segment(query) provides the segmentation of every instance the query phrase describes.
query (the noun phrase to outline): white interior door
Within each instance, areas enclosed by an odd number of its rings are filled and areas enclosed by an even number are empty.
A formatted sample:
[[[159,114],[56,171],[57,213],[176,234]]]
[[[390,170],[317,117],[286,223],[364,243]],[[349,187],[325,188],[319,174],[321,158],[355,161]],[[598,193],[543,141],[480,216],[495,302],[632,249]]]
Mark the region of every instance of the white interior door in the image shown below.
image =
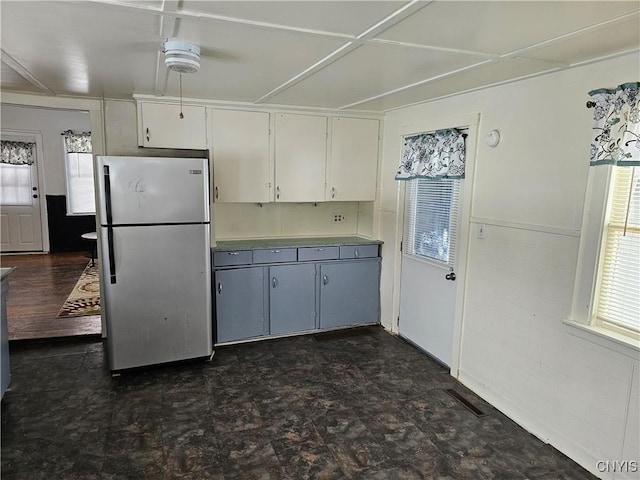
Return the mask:
[[[400,302],[399,334],[414,343],[447,366],[451,366],[454,338],[454,327],[457,287],[456,277],[457,263],[456,247],[459,243],[458,238],[460,216],[461,180],[431,180],[415,179],[408,182],[405,188],[405,205]]]
[[[40,195],[38,180],[37,164],[40,160],[36,153],[38,149],[34,147],[35,162],[30,165],[19,165],[0,163],[0,249],[3,253],[12,252],[43,251],[43,246]],[[3,134],[1,140],[36,144],[35,138],[28,136],[7,135]]]

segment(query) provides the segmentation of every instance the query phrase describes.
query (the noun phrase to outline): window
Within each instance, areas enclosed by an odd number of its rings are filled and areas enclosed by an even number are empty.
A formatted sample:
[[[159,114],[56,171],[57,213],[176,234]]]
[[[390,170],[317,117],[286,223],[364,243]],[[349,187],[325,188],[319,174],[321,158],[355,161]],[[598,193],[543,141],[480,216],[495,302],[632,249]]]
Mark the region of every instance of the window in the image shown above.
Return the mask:
[[[600,326],[635,336],[640,337],[640,167],[615,167],[613,173],[608,205],[608,213],[603,238],[596,303],[596,323]]]
[[[403,251],[408,254],[419,256],[454,269],[455,261],[455,243],[458,220],[458,209],[460,193],[460,179],[442,179],[434,180],[422,178],[417,178],[407,182],[405,194],[405,226]]]
[[[65,157],[65,169],[67,192],[67,215],[90,215],[95,214],[94,181],[93,178],[93,159],[90,132],[74,133],[70,130],[62,133],[64,139]]]
[[[84,215],[95,214],[95,205],[93,175],[93,156],[89,153],[66,153],[66,160],[67,201],[67,213],[70,215]]]

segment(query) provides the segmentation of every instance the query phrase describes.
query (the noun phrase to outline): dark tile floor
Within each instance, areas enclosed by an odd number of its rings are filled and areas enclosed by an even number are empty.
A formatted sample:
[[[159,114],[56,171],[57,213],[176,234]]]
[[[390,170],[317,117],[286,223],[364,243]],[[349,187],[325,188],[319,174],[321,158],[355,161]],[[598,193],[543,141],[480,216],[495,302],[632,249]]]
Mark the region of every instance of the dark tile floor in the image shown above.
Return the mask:
[[[305,336],[219,348],[212,362],[192,362],[133,372],[112,379],[107,370],[102,343],[93,339],[11,345],[12,383],[2,402],[1,479],[83,479],[213,479],[217,480],[318,479],[398,480],[411,479],[589,479],[594,477],[556,450],[532,436],[456,382],[444,369],[416,349],[376,327],[368,334],[324,341]],[[459,392],[486,415],[477,417],[445,391],[450,388]]]

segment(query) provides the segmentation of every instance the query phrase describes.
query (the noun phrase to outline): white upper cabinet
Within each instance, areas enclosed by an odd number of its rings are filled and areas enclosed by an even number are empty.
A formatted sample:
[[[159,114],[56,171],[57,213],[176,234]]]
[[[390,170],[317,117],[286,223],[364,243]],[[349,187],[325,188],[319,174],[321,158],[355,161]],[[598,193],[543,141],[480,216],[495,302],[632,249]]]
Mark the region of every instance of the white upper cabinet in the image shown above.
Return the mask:
[[[206,110],[204,106],[187,105],[182,107],[183,119],[179,118],[181,109],[179,104],[142,102],[139,111],[140,116],[139,121],[140,125],[139,132],[139,145],[145,147],[187,149],[207,149],[206,126]]]
[[[325,172],[327,148],[327,116],[321,116],[290,114],[276,114],[275,123],[275,202],[323,202],[325,198]]]
[[[378,155],[379,131],[379,120],[339,117],[332,118],[331,152],[328,163],[326,201],[375,201]]]
[[[215,202],[240,202],[265,203],[271,200],[272,169],[270,165],[269,144],[270,138],[269,113],[259,112],[224,110],[212,109],[211,113],[213,180],[214,189],[213,193]]]

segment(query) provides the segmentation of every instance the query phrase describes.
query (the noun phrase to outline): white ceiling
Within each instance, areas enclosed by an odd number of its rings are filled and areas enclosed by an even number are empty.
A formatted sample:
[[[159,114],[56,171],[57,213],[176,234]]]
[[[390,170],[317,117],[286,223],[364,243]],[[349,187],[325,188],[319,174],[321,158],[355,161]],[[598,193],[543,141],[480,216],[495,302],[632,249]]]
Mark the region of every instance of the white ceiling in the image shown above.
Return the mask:
[[[178,96],[178,74],[166,70],[161,42],[169,36],[196,42],[202,49],[200,72],[183,75],[183,95],[188,98],[246,102],[260,104],[382,111],[530,76],[567,68],[632,52],[640,53],[640,1],[322,1],[166,1],[102,0],[84,2],[4,0],[0,1],[2,65],[0,86],[1,90],[106,98],[132,98],[133,94]]]

